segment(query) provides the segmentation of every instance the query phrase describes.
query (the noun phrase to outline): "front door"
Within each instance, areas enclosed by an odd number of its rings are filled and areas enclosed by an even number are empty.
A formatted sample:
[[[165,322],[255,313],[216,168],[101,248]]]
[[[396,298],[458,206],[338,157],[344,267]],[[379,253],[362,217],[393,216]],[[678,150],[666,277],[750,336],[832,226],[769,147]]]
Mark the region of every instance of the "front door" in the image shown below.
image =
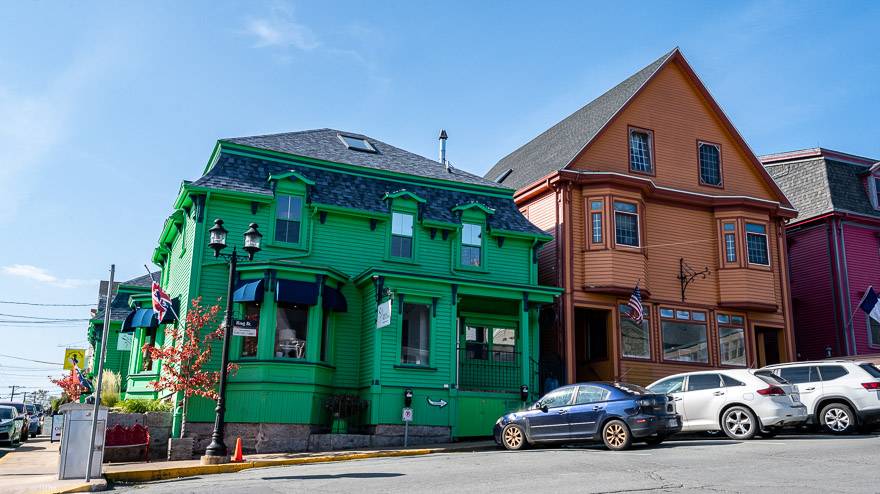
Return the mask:
[[[756,327],[755,329],[757,353],[757,366],[758,368],[783,362],[783,355],[781,330],[776,328]]]
[[[578,308],[575,311],[575,350],[576,378],[577,382],[592,381],[609,381],[613,379],[613,361],[611,357],[609,330],[609,320],[611,312],[607,310]]]
[[[572,399],[574,395],[575,387],[567,386],[550,392],[539,400],[536,405],[537,410],[527,418],[530,439],[539,441],[544,440],[564,439],[569,437],[570,430],[568,414],[571,408]],[[540,410],[541,407],[546,407],[544,411]]]
[[[601,387],[593,385],[579,385],[577,393],[574,403],[569,412],[569,422],[571,430],[571,434],[573,438],[584,439],[592,438],[598,431],[598,424],[602,422],[610,391]]]
[[[722,384],[720,375],[712,372],[707,374],[692,374],[688,376],[686,390],[683,394],[682,404],[687,421],[688,428],[692,430],[711,430],[716,429],[719,422],[720,411],[726,401],[726,391]]]

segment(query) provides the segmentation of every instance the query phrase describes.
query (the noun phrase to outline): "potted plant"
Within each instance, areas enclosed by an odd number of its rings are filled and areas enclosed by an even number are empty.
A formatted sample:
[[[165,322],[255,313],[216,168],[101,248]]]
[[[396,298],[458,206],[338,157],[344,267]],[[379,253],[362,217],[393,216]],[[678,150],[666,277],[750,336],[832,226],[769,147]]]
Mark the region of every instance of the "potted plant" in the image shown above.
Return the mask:
[[[326,397],[323,401],[323,406],[327,410],[332,422],[331,429],[331,433],[348,433],[348,426],[351,419],[360,415],[368,407],[368,402],[355,395],[349,394],[339,394]]]

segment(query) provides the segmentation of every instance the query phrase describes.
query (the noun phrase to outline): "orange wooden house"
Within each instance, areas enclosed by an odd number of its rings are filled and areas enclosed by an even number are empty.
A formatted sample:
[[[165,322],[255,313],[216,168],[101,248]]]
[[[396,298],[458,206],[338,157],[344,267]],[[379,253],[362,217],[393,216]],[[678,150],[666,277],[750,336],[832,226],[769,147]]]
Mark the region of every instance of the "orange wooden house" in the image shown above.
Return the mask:
[[[644,384],[673,373],[719,367],[755,367],[794,359],[794,349],[783,223],[797,214],[682,55],[676,48],[499,161],[486,177],[518,190],[515,199],[525,216],[556,239],[539,252],[540,282],[565,288],[557,304],[542,316],[542,371],[564,382],[619,379]],[[645,319],[639,325],[630,316],[626,303],[638,284],[643,300]]]

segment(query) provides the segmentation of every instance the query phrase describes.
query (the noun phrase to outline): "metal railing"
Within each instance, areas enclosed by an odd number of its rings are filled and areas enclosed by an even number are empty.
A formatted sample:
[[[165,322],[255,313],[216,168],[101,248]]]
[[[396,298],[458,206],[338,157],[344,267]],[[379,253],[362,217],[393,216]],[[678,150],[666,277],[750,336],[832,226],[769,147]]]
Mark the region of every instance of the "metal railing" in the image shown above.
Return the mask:
[[[478,344],[469,344],[463,347],[458,347],[458,361],[459,365],[458,380],[459,389],[471,391],[519,392],[522,382],[522,360],[520,352],[494,350],[486,345]]]

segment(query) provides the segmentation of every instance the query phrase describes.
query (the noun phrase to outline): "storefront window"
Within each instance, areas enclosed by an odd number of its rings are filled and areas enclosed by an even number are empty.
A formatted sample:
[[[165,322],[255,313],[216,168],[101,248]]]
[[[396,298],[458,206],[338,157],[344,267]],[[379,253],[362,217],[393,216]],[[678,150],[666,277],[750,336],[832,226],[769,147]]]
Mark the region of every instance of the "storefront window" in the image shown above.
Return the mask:
[[[276,324],[275,357],[284,358],[305,358],[306,343],[308,328],[308,319],[309,305],[278,303],[276,314]]]
[[[743,319],[741,316],[731,316],[720,314],[717,318],[719,325],[720,360],[722,365],[739,366],[746,366],[745,341]]]
[[[685,310],[674,310],[675,318],[671,319],[661,318],[661,325],[663,345],[664,359],[674,361],[708,363],[707,325],[705,321],[705,313]],[[669,312],[661,311],[661,315]]]
[[[401,363],[415,365],[429,366],[429,305],[404,303],[403,308],[401,351]]]
[[[258,336],[242,336],[242,343],[240,357],[256,357],[257,353],[257,346]],[[261,307],[259,303],[248,303],[244,305],[242,316],[243,320],[254,321],[259,326],[260,307]]]
[[[157,332],[157,328],[144,328],[144,345],[148,345],[152,347],[156,345]],[[142,367],[142,371],[150,371],[153,367],[153,360],[150,353],[142,350],[143,354]]]
[[[645,305],[643,319],[639,325],[630,316],[632,309],[626,304],[620,304],[619,309],[620,317],[619,321],[621,334],[623,356],[630,358],[651,358],[650,337],[649,308]]]

